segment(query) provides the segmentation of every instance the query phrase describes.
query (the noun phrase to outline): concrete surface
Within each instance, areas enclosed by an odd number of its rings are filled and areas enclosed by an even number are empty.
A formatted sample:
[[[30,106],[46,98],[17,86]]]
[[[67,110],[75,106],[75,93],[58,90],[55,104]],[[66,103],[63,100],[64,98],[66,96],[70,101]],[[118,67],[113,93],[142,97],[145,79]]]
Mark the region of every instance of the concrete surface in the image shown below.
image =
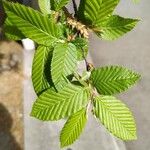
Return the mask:
[[[130,90],[119,96],[133,111],[137,124],[138,136],[138,140],[136,141],[126,143],[127,150],[150,150],[150,116],[149,118],[150,110],[150,28],[149,30],[150,24],[150,0],[141,0],[139,4],[134,4],[129,0],[122,0],[121,3],[116,12],[124,16],[129,17],[136,17],[141,18],[141,21],[135,29],[135,30],[131,32],[122,38],[113,42],[99,41],[98,37],[92,36],[91,39],[94,39],[90,46],[91,52],[92,57],[96,66],[101,66],[113,64],[122,65],[127,67],[133,69],[141,74],[142,78],[141,82],[134,87]]]

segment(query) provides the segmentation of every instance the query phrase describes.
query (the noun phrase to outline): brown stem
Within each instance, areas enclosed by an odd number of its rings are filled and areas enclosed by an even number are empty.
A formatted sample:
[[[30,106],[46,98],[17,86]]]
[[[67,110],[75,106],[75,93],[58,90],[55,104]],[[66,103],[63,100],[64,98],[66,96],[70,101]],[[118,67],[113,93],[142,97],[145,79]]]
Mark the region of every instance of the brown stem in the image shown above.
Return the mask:
[[[72,0],[74,10],[75,14],[74,16],[78,15],[77,14],[77,5],[75,0]]]
[[[84,62],[85,60],[86,70],[89,71],[90,69],[89,68],[89,64],[85,56],[84,51],[81,47],[81,49],[83,54]]]

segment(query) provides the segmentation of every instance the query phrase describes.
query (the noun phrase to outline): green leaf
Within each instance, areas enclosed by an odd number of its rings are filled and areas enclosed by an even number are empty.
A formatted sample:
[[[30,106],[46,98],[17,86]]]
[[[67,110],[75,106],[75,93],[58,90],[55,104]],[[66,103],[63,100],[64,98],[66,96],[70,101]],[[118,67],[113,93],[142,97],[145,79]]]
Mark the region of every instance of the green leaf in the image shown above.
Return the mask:
[[[33,62],[32,71],[32,80],[34,89],[37,95],[42,94],[40,93],[52,86],[52,83],[50,73],[50,64],[52,57],[52,48],[47,47],[43,46],[39,46],[36,51],[35,54]]]
[[[110,15],[112,14],[115,8],[118,4],[120,0],[81,0],[78,13],[78,17],[84,22],[82,23],[85,23],[94,27],[95,26],[104,20]]]
[[[67,117],[68,117],[80,110],[86,106],[89,100],[89,97],[90,95],[88,87],[79,86],[79,85],[68,84],[63,90],[58,93],[50,89],[49,89],[41,94],[34,104],[32,110],[31,116],[44,121],[57,120]]]
[[[59,90],[63,88],[66,83],[68,83],[67,77],[68,77],[76,70],[77,64],[77,53],[76,48],[73,44],[69,43],[59,43],[61,44],[57,44],[55,48],[54,46],[53,59],[52,57],[51,71],[52,79],[55,86],[57,90]]]
[[[100,94],[106,95],[110,95],[119,93],[126,90],[133,85],[140,79],[140,75],[126,68],[125,68],[118,66],[106,66],[108,67],[97,68],[99,69],[94,69],[91,74],[91,77],[92,83],[96,88]]]
[[[94,113],[96,116],[109,131],[114,135],[119,138],[123,140],[133,140],[137,139],[136,132],[136,127],[134,119],[131,112],[130,111],[126,106],[126,105],[121,102],[121,101],[116,99],[115,97],[109,96],[98,96],[100,97],[96,97],[94,101]]]
[[[80,61],[87,57],[88,51],[88,43],[87,39],[81,38],[77,38],[70,43],[72,43],[76,46],[77,50],[78,60]]]
[[[41,12],[46,15],[51,13],[51,7],[50,0],[38,0],[38,2]]]
[[[18,28],[12,24],[8,18],[7,18],[4,25],[4,32],[7,39],[12,40],[20,40],[24,38],[25,38],[25,37],[20,30],[16,29]]]
[[[56,11],[61,10],[59,9],[63,9],[61,8],[68,4],[70,0],[56,0],[56,4],[55,7]]]
[[[112,15],[113,12],[115,8],[118,4],[120,0],[81,0],[81,4],[80,5],[78,15],[79,13],[79,18],[81,19],[83,23],[87,24],[98,36],[106,40],[114,40],[122,36],[126,33],[132,30],[135,26],[139,20],[135,19],[125,18],[115,15]]]
[[[51,10],[55,10],[56,0],[48,0],[50,1],[51,9]]]
[[[48,17],[44,16],[39,12],[29,7],[24,6],[18,3],[13,3],[4,1],[3,4],[4,4],[5,12],[6,12],[8,17],[13,24],[17,26],[20,31],[27,37],[33,40],[39,44],[47,46],[51,46],[54,43],[58,41],[59,41],[60,34],[59,29],[52,18],[50,20]]]
[[[122,36],[126,33],[130,31],[135,27],[139,20],[135,19],[125,18],[115,15],[114,16],[110,16],[107,20],[101,23],[95,27],[96,33],[96,34],[106,40],[114,40]]]
[[[86,108],[83,108],[83,109],[79,111],[71,116],[70,117],[64,126],[61,132],[60,139],[61,143],[61,147],[63,147],[71,145],[73,142],[74,144],[74,141],[78,139],[84,128],[86,124],[87,120],[86,112]]]

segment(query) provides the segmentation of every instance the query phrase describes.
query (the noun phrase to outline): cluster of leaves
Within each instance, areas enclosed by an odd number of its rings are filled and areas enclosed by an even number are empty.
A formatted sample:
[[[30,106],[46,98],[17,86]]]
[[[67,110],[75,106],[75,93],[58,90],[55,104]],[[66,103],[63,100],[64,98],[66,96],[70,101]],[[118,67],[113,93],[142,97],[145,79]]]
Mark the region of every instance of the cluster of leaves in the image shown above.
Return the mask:
[[[74,2],[75,16],[71,15],[65,6],[70,0],[39,0],[40,12],[29,7],[24,6],[20,4],[3,1],[3,3],[7,17],[4,27],[6,38],[13,40],[19,40],[27,37],[36,42],[38,46],[34,56],[32,71],[32,78],[33,84],[37,97],[32,109],[31,116],[44,121],[54,121],[65,118],[69,118],[68,119],[61,132],[60,137],[61,147],[67,146],[73,143],[80,135],[87,122],[87,117],[90,110],[113,135],[123,140],[131,140],[136,139],[136,127],[134,119],[131,112],[129,110],[122,102],[113,96],[126,90],[138,81],[141,76],[136,73],[123,67],[117,66],[110,66],[99,68],[94,68],[87,62],[86,57],[88,50],[88,32],[91,31],[95,32],[97,36],[102,39],[111,40],[117,39],[134,28],[138,21],[137,19],[124,18],[113,14],[113,12],[120,0],[81,0],[78,9]],[[82,75],[77,72],[78,64],[80,60],[86,60],[87,70]]]

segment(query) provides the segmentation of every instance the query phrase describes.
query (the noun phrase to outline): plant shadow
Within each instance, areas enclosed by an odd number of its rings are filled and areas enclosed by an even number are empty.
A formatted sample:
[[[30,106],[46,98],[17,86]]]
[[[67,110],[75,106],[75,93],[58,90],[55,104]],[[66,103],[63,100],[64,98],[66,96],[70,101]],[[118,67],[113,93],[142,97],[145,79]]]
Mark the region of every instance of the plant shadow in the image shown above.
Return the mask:
[[[0,104],[0,150],[22,150],[22,149],[17,142],[15,138],[11,133],[11,129],[13,124],[13,120],[11,116],[11,115],[3,104]]]

